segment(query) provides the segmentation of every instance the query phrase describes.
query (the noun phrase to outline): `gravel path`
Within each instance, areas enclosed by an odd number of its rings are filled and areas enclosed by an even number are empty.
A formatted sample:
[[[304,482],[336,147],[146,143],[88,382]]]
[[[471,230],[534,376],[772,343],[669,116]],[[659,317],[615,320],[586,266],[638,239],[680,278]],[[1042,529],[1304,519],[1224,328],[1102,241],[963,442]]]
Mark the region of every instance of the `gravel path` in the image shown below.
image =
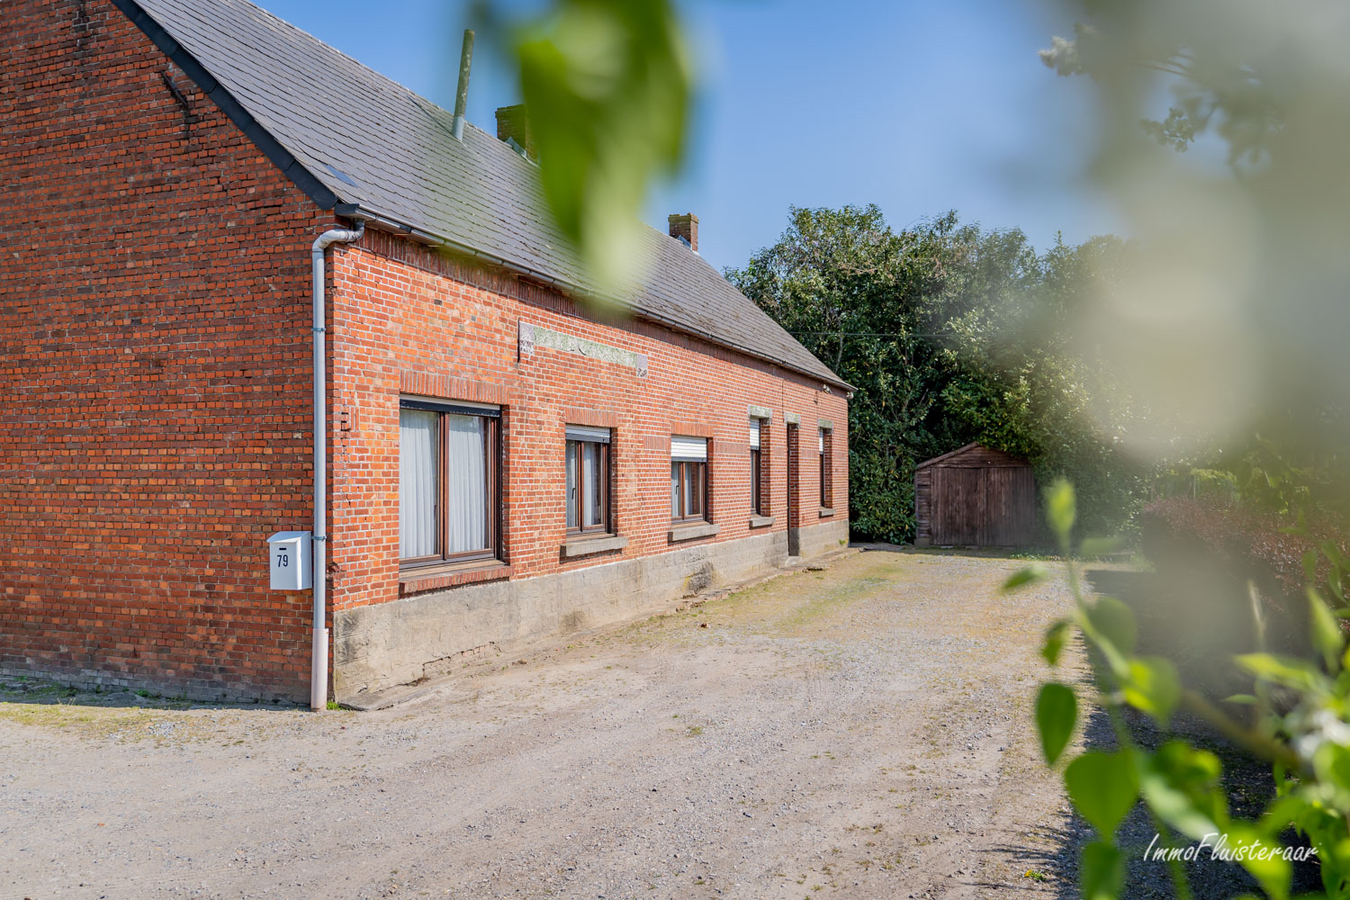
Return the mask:
[[[126,694],[61,698],[9,681],[0,702],[0,898],[174,898],[563,897],[572,898],[1068,897],[1076,894],[1062,860],[1077,851],[1058,777],[1043,768],[1028,713],[1035,690],[1049,672],[1036,654],[1042,630],[1072,602],[1058,581],[1004,598],[996,588],[1020,563],[1009,559],[910,552],[850,552],[820,570],[783,576],[706,605],[524,658],[468,669],[419,702],[378,713],[308,712],[267,707],[173,709]]]

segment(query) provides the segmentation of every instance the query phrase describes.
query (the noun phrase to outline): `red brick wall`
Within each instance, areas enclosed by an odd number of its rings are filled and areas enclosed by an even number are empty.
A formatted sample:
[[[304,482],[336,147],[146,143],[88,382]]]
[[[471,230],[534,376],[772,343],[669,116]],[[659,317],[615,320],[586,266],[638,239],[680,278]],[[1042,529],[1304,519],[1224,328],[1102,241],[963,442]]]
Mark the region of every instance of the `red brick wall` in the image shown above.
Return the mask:
[[[672,433],[710,437],[711,517],[722,529],[710,542],[748,537],[750,515],[748,406],[769,407],[774,415],[767,432],[774,531],[786,529],[785,411],[800,414],[809,462],[801,470],[802,525],[847,518],[847,403],[838,389],[826,393],[821,384],[656,326],[633,321],[604,325],[579,317],[572,303],[547,290],[474,269],[389,234],[370,233],[356,249],[339,249],[334,257],[332,353],[334,406],[347,412],[352,429],[333,433],[334,607],[341,608],[391,601],[398,597],[398,403],[400,391],[504,405],[504,546],[513,579],[670,550],[669,439]],[[622,551],[570,560],[560,558],[564,535],[564,428],[568,423],[614,426],[614,520],[629,543]],[[648,375],[640,379],[633,368],[542,347],[522,358],[517,351],[520,320],[648,356]],[[820,520],[816,433],[821,417],[834,422],[833,489],[836,519]]]
[[[307,695],[309,595],[268,592],[264,540],[274,530],[309,527],[309,244],[327,220],[108,0],[8,0],[0,5],[0,177],[6,209],[0,244],[0,669],[41,669],[79,680],[143,685],[201,696],[237,694],[301,698]],[[164,82],[166,75],[188,101],[184,111]]]

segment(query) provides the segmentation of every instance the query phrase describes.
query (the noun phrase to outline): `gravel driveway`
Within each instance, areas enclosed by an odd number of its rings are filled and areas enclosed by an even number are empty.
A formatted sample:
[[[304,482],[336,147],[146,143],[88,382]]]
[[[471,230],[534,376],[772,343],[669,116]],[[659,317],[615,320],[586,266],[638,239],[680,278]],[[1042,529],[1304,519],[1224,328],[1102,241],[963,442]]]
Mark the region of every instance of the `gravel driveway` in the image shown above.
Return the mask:
[[[1020,562],[992,557],[875,551],[844,553],[819,570],[782,576],[696,608],[513,661],[467,669],[421,700],[388,711],[314,713],[269,707],[175,709],[130,695],[53,697],[10,680],[0,702],[0,898],[161,898],[574,897],[578,898],[1065,897],[1077,894],[1058,864],[1073,832],[1057,777],[1042,767],[1028,712],[1035,688],[1049,673],[1036,653],[1041,632],[1072,600],[1058,581],[1005,598],[996,588]]]

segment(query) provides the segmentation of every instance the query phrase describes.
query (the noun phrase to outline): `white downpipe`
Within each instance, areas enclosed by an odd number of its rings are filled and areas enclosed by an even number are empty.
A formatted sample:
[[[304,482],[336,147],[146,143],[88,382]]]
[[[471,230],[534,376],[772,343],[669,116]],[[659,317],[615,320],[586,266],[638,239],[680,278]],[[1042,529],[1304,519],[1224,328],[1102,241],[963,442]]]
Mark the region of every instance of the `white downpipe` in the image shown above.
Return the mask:
[[[326,625],[326,518],[327,512],[326,455],[326,428],[325,251],[330,244],[355,242],[364,235],[365,221],[358,220],[355,230],[329,229],[318,237],[312,244],[313,378],[313,489],[312,564],[313,626],[311,680],[311,709],[320,711],[327,707],[329,634]]]

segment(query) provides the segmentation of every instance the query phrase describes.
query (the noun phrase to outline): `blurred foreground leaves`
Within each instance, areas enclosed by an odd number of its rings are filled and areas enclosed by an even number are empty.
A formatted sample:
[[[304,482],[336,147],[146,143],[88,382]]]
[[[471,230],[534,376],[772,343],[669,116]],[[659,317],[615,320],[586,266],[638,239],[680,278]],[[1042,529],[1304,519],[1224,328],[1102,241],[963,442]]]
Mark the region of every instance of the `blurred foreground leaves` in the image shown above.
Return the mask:
[[[1350,103],[1350,10],[1341,0],[1297,0],[1275,4],[1254,0],[1110,1],[1056,4],[1079,21],[1070,39],[1056,37],[1041,58],[1060,74],[1090,76],[1097,100],[1089,182],[1113,202],[1141,258],[1125,277],[1112,282],[1077,320],[1082,345],[1100,348],[1129,393],[1149,408],[1148,426],[1129,435],[1139,453],[1173,452],[1184,446],[1231,459],[1259,449],[1263,473],[1283,466],[1316,481],[1320,500],[1344,504],[1350,419],[1344,399],[1350,389],[1350,358],[1342,349],[1350,327],[1350,213]]]
[[[1095,533],[1115,533],[1147,497],[1143,468],[1123,456],[1117,443],[1133,413],[1129,401],[1090,356],[1079,353],[1068,326],[1081,298],[1128,265],[1129,251],[1118,239],[1098,238],[1075,247],[1059,244],[1040,254],[1020,230],[993,231],[958,222],[954,213],[899,230],[892,229],[876,206],[791,210],[788,228],[775,244],[756,253],[745,267],[725,273],[736,286],[856,389],[849,405],[850,520],[854,534],[896,543],[914,536],[914,474],[917,463],[973,441],[1030,460],[1043,484],[1065,474],[1077,484],[1084,526]]]
[[[1344,163],[1350,152],[1350,9],[1341,0],[1087,0],[1054,5],[1078,20],[1071,38],[1056,37],[1041,59],[1060,75],[1086,75],[1094,85],[1097,103],[1088,182],[1112,201],[1137,254],[1134,266],[1084,304],[1074,326],[1081,346],[1092,346],[1143,411],[1126,443],[1141,458],[1191,455],[1190,501],[1203,481],[1226,480],[1233,507],[1218,514],[1231,517],[1255,508],[1297,523],[1284,530],[1295,537],[1323,516],[1344,525],[1350,486],[1345,450],[1350,434],[1345,398],[1350,387],[1350,359],[1342,348],[1350,328],[1350,176]],[[1237,662],[1255,681],[1252,693],[1229,699],[1255,708],[1251,721],[1182,687],[1165,660],[1136,658],[1112,629],[1099,628],[1081,595],[1075,623],[1104,661],[1102,701],[1121,745],[1139,760],[1141,796],[1167,842],[1164,825],[1195,841],[1212,829],[1254,852],[1240,861],[1269,897],[1289,896],[1291,875],[1288,852],[1273,855],[1292,826],[1317,850],[1326,897],[1350,896],[1350,677],[1342,670],[1346,637],[1321,595],[1322,581],[1344,613],[1341,554],[1335,536],[1304,556],[1312,650],[1307,658],[1276,656],[1264,648],[1265,615],[1281,612],[1248,580],[1256,645]],[[1229,820],[1216,760],[1178,741],[1150,754],[1137,747],[1122,711],[1127,706],[1163,722],[1178,705],[1274,765],[1277,794],[1254,821]],[[1115,842],[1096,798],[1072,790],[1070,794],[1109,848]],[[1124,885],[1102,879],[1091,895],[1120,896]],[[1187,562],[1195,569],[1224,556],[1191,551]],[[1177,895],[1187,896],[1185,872],[1173,867]]]
[[[588,273],[602,294],[621,294],[641,273],[640,210],[652,180],[675,172],[682,160],[692,84],[692,62],[683,29],[670,0],[555,0],[543,14],[511,28],[511,46],[518,64],[521,90],[539,160],[541,181],[552,215],[567,238],[574,244]]]

